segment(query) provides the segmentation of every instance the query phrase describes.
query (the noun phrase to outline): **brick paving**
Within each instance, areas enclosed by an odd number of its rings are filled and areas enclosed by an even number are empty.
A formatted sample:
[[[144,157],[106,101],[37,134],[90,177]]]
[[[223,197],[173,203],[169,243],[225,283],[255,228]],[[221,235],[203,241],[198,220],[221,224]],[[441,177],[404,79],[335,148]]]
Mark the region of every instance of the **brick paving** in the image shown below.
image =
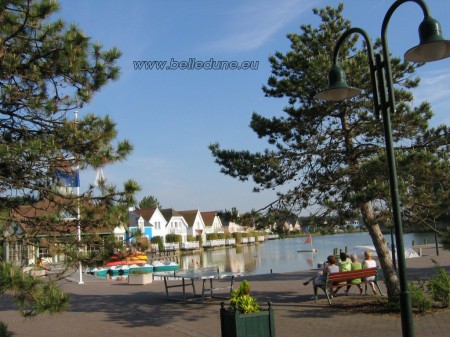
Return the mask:
[[[14,337],[95,337],[99,336],[118,337],[160,336],[169,337],[220,337],[219,299],[207,300],[204,304],[166,299],[163,282],[155,280],[152,284],[140,286],[130,285],[122,281],[100,280],[88,275],[84,275],[85,284],[80,285],[76,282],[64,281],[61,287],[72,296],[70,309],[64,313],[51,316],[46,314],[33,318],[24,318],[15,310],[10,296],[6,295],[0,299],[0,320],[7,324]],[[313,271],[301,271],[289,273],[246,276],[252,287],[252,293],[262,305],[268,301],[272,302],[275,314],[275,328],[277,337],[312,336],[392,337],[402,336],[400,318],[396,316],[384,316],[332,310],[321,293],[317,304],[311,299],[313,286],[303,286],[302,282],[315,272]],[[408,279],[430,277],[434,272],[433,259],[450,272],[450,252],[441,249],[439,257],[433,248],[423,248],[423,257],[407,260]],[[448,337],[450,329],[450,311],[441,311],[429,315],[413,317],[415,336]],[[336,297],[333,302],[338,303],[341,297]],[[384,292],[383,282],[379,282]]]

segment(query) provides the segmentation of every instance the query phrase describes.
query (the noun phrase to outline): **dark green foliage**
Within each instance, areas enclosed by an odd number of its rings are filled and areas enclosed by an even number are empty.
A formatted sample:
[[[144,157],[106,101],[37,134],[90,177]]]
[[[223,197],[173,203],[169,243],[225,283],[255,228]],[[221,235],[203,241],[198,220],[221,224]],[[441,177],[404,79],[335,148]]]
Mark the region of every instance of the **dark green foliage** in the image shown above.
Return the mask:
[[[424,282],[409,282],[409,285],[408,283],[411,299],[412,307],[417,309],[418,311],[422,313],[432,309],[432,305],[433,303],[431,299],[427,296]]]
[[[377,250],[390,298],[394,298],[398,287],[398,280],[385,242],[382,238],[380,225],[389,225],[392,221],[392,210],[386,159],[383,123],[374,116],[373,99],[367,52],[358,35],[353,35],[343,43],[339,53],[341,66],[345,71],[350,85],[362,89],[362,94],[357,98],[339,102],[318,101],[314,97],[317,92],[326,88],[328,73],[337,39],[352,25],[343,15],[344,5],[340,4],[337,8],[328,7],[313,10],[321,21],[317,28],[306,24],[300,26],[301,32],[287,35],[292,48],[285,53],[277,52],[268,59],[273,70],[263,90],[266,97],[286,99],[286,105],[282,112],[273,117],[267,117],[254,112],[249,125],[259,138],[267,142],[267,148],[263,151],[253,153],[247,150],[222,149],[218,143],[211,144],[209,148],[222,173],[243,181],[253,180],[255,184],[254,191],[279,188],[278,199],[266,207],[270,210],[276,208],[298,214],[306,209],[315,211],[317,217],[339,219],[360,218],[365,225]],[[391,117],[399,177],[399,190],[402,207],[403,225],[416,224],[431,227],[439,217],[448,212],[450,199],[450,164],[448,148],[450,144],[450,131],[446,124],[431,128],[429,124],[433,114],[429,103],[416,103],[411,90],[418,86],[419,80],[416,76],[416,67],[420,65],[403,62],[394,56],[391,61],[395,95],[397,104],[395,113]],[[375,52],[380,52],[380,42],[374,41]],[[283,234],[284,228],[277,228],[278,233]]]
[[[158,249],[159,251],[163,251],[164,248],[163,243],[163,238],[159,236],[154,236],[156,237],[152,237],[151,242],[153,244],[158,244]]]
[[[8,331],[7,326],[7,325],[1,322],[0,323],[0,337],[10,337],[14,335],[12,333]]]
[[[43,313],[43,312],[56,313],[66,310],[69,302],[69,296],[64,293],[56,284],[49,282],[45,282],[23,272],[22,269],[5,263],[0,263],[0,295],[4,295],[6,291],[11,291],[13,295],[16,304],[23,315],[31,316]]]
[[[206,239],[209,240],[217,240],[218,238],[218,234],[216,233],[210,233],[206,234]]]
[[[200,244],[200,246],[202,245],[203,241],[203,236],[201,235],[196,235],[195,240],[196,242],[197,240]]]
[[[444,308],[448,308],[450,305],[450,276],[446,273],[445,269],[440,267],[436,263],[436,275],[432,277],[428,284],[428,289],[431,295],[433,300],[441,304]]]
[[[121,53],[115,48],[105,50],[99,43],[94,43],[75,25],[68,25],[61,20],[49,20],[59,8],[57,1],[41,0],[36,1],[11,0],[2,2],[0,21],[0,117],[0,192],[9,191],[0,195],[0,208],[9,211],[19,207],[18,198],[8,198],[12,194],[22,196],[24,203],[34,205],[36,201],[49,200],[53,202],[52,212],[32,219],[27,225],[30,230],[55,227],[63,221],[63,214],[76,214],[79,206],[82,217],[81,227],[93,230],[97,228],[111,228],[128,220],[127,208],[135,203],[133,197],[139,186],[132,180],[125,183],[122,190],[102,182],[99,187],[101,195],[94,196],[94,185],[78,198],[74,196],[61,198],[67,192],[57,189],[55,170],[62,167],[96,168],[124,160],[133,148],[127,140],[118,141],[115,123],[106,114],[103,118],[93,114],[83,114],[75,121],[73,112],[79,109],[107,84],[118,77],[119,69],[116,63]],[[76,225],[72,219],[67,225]]]
[[[65,254],[68,263],[77,266],[80,260],[88,264],[102,258],[102,250],[109,250],[97,235],[90,237],[86,233],[106,232],[128,221],[128,207],[135,204],[134,195],[140,188],[132,179],[126,182],[121,190],[104,182],[99,182],[99,192],[91,186],[79,196],[74,191],[63,190],[56,179],[56,169],[95,168],[125,160],[132,150],[132,145],[126,140],[117,140],[116,124],[106,115],[83,114],[75,121],[74,111],[81,109],[109,82],[118,78],[119,70],[117,63],[120,53],[116,48],[106,50],[98,43],[93,43],[77,25],[67,25],[62,19],[52,20],[59,7],[58,2],[51,0],[7,0],[0,3],[0,193],[0,224],[6,225],[21,218],[15,214],[23,204],[31,207],[26,214],[40,213],[20,221],[27,231],[26,244],[36,245],[39,241],[37,235],[49,235],[47,244],[50,254]],[[28,316],[46,311],[52,313],[63,311],[68,304],[68,296],[52,283],[44,283],[9,266],[1,264],[1,294],[11,290],[20,309]],[[80,252],[78,239],[72,230],[79,225],[84,234],[85,243],[99,248],[99,254],[94,253],[89,256]],[[14,239],[14,234],[4,238],[1,230],[0,242]],[[9,198],[17,194],[20,198]],[[82,219],[77,220],[78,213]]]
[[[156,197],[152,196],[145,196],[139,203],[139,205],[138,205],[140,209],[153,208],[157,208],[161,209],[162,207],[162,206],[159,202]]]
[[[442,233],[441,242],[444,247],[444,249],[450,250],[450,227],[446,227],[448,228]]]
[[[181,243],[182,241],[182,237],[181,235],[173,234],[167,234],[165,238],[167,243]]]
[[[241,234],[244,234],[239,232],[235,232],[231,234],[233,235],[232,236],[236,241],[238,243],[240,242],[242,237],[244,236]]]

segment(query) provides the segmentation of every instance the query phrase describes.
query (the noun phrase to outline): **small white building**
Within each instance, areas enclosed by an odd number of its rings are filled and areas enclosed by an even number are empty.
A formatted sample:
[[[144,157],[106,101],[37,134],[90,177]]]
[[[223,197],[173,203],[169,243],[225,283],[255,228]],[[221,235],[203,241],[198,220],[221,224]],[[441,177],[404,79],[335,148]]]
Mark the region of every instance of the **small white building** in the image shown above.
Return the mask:
[[[205,241],[206,238],[205,233],[205,225],[204,220],[199,210],[195,210],[179,211],[178,213],[183,216],[188,226],[187,231],[187,235],[193,236],[194,238],[198,235],[202,236],[202,240]]]
[[[128,231],[128,235],[130,235],[135,231],[139,231],[145,236],[150,239],[156,236],[160,236],[164,239],[166,232],[166,228],[167,222],[160,210],[157,208],[148,208],[146,209],[138,209],[130,210],[129,215]]]
[[[166,230],[165,235],[171,234],[180,235],[182,239],[182,242],[186,242],[188,233],[188,225],[186,221],[182,215],[174,209],[170,208],[171,209],[162,209],[161,212],[166,222]]]
[[[205,230],[206,234],[224,232],[223,225],[222,227],[222,222],[216,211],[207,211],[205,212],[200,212],[204,222],[205,226]]]

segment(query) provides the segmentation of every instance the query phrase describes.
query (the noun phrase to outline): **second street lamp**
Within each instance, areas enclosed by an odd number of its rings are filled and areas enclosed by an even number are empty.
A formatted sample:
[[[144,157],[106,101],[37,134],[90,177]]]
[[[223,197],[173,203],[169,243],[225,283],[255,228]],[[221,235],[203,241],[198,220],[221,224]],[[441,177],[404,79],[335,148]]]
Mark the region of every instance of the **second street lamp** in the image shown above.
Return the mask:
[[[405,2],[414,2],[420,6],[424,15],[424,19],[419,27],[420,44],[405,53],[405,60],[413,62],[430,62],[450,57],[450,41],[443,39],[440,24],[430,16],[428,7],[423,0],[397,0],[390,7],[383,20],[381,32],[381,42],[382,54],[374,54],[372,43],[368,35],[362,28],[351,28],[343,33],[336,45],[333,57],[333,65],[329,74],[329,85],[328,89],[317,94],[317,99],[337,101],[354,97],[360,94],[361,90],[351,87],[347,83],[345,74],[338,62],[339,51],[344,41],[352,34],[360,34],[366,41],[375,110],[375,117],[382,116],[384,129],[392,206],[398,262],[398,275],[400,286],[400,301],[403,337],[414,337],[411,299],[407,283],[403,238],[403,229],[400,206],[396,165],[391,125],[390,115],[395,113],[395,100],[392,79],[390,56],[387,40],[387,26],[394,11]]]

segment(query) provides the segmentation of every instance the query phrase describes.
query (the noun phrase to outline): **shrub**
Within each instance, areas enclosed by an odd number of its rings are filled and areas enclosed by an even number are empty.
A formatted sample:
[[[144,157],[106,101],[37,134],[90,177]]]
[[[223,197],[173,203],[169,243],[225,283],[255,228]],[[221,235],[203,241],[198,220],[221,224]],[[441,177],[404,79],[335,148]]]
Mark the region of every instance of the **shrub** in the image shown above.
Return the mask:
[[[436,275],[432,277],[428,283],[428,289],[430,292],[433,300],[440,303],[444,308],[448,308],[450,305],[450,276],[446,272],[444,268],[439,267],[435,261],[436,267]]]
[[[182,241],[182,237],[181,235],[173,234],[167,234],[165,238],[166,238],[166,243],[181,243]]]
[[[152,244],[158,244],[158,249],[159,251],[163,251],[164,247],[163,242],[163,238],[160,236],[156,236],[152,238],[151,241]]]
[[[206,239],[209,240],[217,240],[218,238],[218,237],[217,233],[210,233],[206,234]]]
[[[252,313],[261,311],[261,307],[257,303],[255,299],[250,295],[250,286],[247,280],[244,280],[240,285],[238,289],[232,291],[231,296],[229,310],[237,311],[240,313]]]
[[[7,325],[5,323],[1,322],[0,323],[0,337],[11,337],[12,335],[12,333],[7,330]]]
[[[203,240],[203,236],[201,235],[196,235],[195,240],[196,242],[197,240],[200,244],[200,246],[202,246]]]
[[[236,242],[240,242],[242,237],[242,233],[238,232],[234,232],[236,233],[232,233],[232,236],[235,238]]]
[[[430,310],[432,307],[432,301],[427,295],[425,291],[425,287],[423,282],[409,282],[409,289],[411,297],[412,307],[416,308],[420,313]]]

